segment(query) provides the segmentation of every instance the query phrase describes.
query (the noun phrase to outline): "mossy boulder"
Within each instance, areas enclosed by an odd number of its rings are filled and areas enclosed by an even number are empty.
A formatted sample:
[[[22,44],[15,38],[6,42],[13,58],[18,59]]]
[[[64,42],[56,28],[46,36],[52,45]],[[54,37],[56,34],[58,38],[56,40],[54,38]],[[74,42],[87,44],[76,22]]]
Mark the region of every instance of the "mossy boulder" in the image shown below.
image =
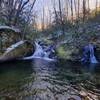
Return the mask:
[[[21,34],[22,34],[19,29],[18,29],[14,27],[4,26],[0,26],[0,55],[5,52],[6,48],[7,48],[13,44],[21,40]]]
[[[30,42],[26,41],[20,41],[12,45],[8,48],[6,50],[0,58],[0,61],[6,61],[14,59],[23,58],[23,57],[31,55],[34,51],[34,47],[33,46]]]
[[[74,46],[67,44],[63,44],[61,45],[56,49],[57,55],[60,59],[61,58],[74,61],[78,61],[80,58],[80,49]]]

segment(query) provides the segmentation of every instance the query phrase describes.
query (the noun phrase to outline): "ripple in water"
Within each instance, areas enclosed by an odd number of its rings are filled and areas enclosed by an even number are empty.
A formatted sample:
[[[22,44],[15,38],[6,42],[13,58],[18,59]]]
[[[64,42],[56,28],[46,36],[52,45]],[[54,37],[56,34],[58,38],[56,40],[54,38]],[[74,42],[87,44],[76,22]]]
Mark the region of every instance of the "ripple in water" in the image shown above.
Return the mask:
[[[3,100],[99,100],[100,98],[100,69],[99,65],[91,64],[93,65],[82,65],[78,63],[74,62],[70,62],[62,60],[61,60],[57,62],[52,62],[46,61],[42,59],[33,59],[35,60],[23,61],[17,61],[12,63],[2,64],[0,66],[0,99]]]

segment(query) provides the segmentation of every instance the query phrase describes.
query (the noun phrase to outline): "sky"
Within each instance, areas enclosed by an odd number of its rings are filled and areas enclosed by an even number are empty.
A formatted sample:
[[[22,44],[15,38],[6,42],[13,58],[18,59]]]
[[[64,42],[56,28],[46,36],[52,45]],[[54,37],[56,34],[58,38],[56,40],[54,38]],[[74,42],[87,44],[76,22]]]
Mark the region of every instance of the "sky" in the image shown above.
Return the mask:
[[[41,0],[37,0],[34,6],[34,12],[36,12],[38,16],[38,21],[42,20],[41,19],[41,15],[43,14],[43,8],[44,6],[45,18],[45,19],[49,17],[47,16],[51,13],[49,12],[50,10],[52,14],[53,10],[53,4],[54,0]],[[96,1],[97,0],[88,0],[90,1],[89,5],[90,3],[90,8],[93,9],[95,9]],[[66,2],[64,1],[68,1],[66,0],[61,0],[61,2],[65,2],[62,4],[64,4],[63,7],[63,8],[66,7]],[[58,4],[58,0],[55,0],[56,2],[56,7]],[[98,0],[98,5],[99,3],[98,7],[99,5],[100,7],[100,0]],[[32,1],[33,0],[31,0],[31,1]],[[76,1],[77,1],[78,0],[76,0]],[[81,2],[81,3],[82,3],[83,2]],[[82,9],[82,6],[81,7]],[[81,0],[80,0],[80,1],[81,1]]]
[[[40,14],[43,8],[43,6],[45,6],[45,10],[47,10],[47,8],[50,8],[52,11],[52,5],[54,0],[41,0],[37,0],[35,4],[35,5],[34,9],[38,11]],[[90,0],[90,8],[92,9],[96,8],[95,7],[96,0]],[[61,2],[68,1],[66,0],[61,0]],[[98,0],[98,1],[100,5],[100,0]],[[57,2],[59,0],[55,0]],[[77,1],[78,0],[76,0],[76,1]],[[80,0],[80,1],[81,1],[82,0]],[[57,3],[56,4],[57,6]]]

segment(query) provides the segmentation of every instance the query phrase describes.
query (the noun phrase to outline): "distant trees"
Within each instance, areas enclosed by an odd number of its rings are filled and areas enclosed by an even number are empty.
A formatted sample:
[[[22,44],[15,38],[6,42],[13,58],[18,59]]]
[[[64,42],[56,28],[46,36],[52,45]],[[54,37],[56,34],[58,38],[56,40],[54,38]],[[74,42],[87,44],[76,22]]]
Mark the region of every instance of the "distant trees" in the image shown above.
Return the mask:
[[[70,4],[71,12],[71,20],[73,24],[73,0],[70,0]]]
[[[31,23],[33,24],[34,23],[35,24],[34,22],[32,23],[32,21],[35,21],[34,17],[32,16],[34,15],[33,8],[36,1],[37,0],[32,0],[30,3],[30,0],[0,0],[0,24],[4,24],[10,26],[14,26],[20,28],[20,30],[21,30],[23,34],[22,33],[22,38],[23,40],[25,36],[29,29]]]
[[[78,17],[79,20],[80,12],[80,0],[78,0],[78,5],[77,3],[78,9],[78,13],[77,11],[78,15],[77,17]]]
[[[64,33],[64,26],[63,15],[61,3],[61,0],[57,0],[59,1],[59,13],[60,19],[60,23],[62,27],[62,30],[61,28],[63,35]]]
[[[54,20],[53,18],[53,24],[57,27],[58,26],[62,32],[64,35],[64,15],[63,10],[62,1],[60,0],[58,0],[58,3],[57,2],[56,0],[51,0],[53,3],[52,2],[53,6],[53,12],[54,18],[53,16]],[[58,8],[57,5],[57,3],[58,4]],[[61,27],[59,27],[59,26],[60,26]]]
[[[54,17],[54,21],[55,25],[59,25],[59,17],[58,12],[56,8],[56,1],[54,0],[53,5],[53,9],[54,13],[53,11]]]
[[[33,8],[36,1],[37,0],[33,0],[32,4],[31,2],[30,4],[30,0],[0,0],[0,18],[5,21],[5,24],[10,25],[18,26],[21,24],[19,23],[27,22],[31,17],[31,13],[33,12],[31,12]]]
[[[44,6],[42,11],[41,18],[41,23],[42,21],[41,25],[41,29],[44,30],[45,28],[45,24],[44,19],[45,21],[44,17],[45,19],[45,13]]]
[[[45,33],[50,34],[48,33],[53,33],[53,31],[58,31],[64,35],[66,31],[72,31],[76,33],[78,33],[80,31],[84,33],[86,30],[86,24],[89,25],[88,23],[92,18],[95,15],[97,15],[97,10],[100,4],[100,0],[51,0],[51,3],[49,7],[48,8],[48,16],[44,16],[46,15],[45,12],[46,14],[45,4],[42,9],[41,20],[41,29],[44,30]],[[96,12],[93,15],[92,12],[93,8],[94,8]],[[92,2],[92,7],[91,5]],[[51,31],[49,32],[46,31]],[[47,6],[46,7],[47,9]],[[91,22],[92,24],[92,21]]]
[[[65,26],[66,27],[68,26],[64,24],[68,22],[75,24],[75,23],[77,19],[77,25],[80,21],[81,18],[84,24],[85,21],[89,16],[91,5],[91,0],[51,0],[52,4],[52,9],[48,7],[48,16],[45,16],[45,6],[43,7],[41,17],[41,27],[43,31],[46,27],[47,27],[53,24],[55,24],[55,26],[59,26],[61,28],[62,32],[63,34],[65,30]],[[20,27],[23,27],[23,25],[28,24],[33,20],[34,21],[36,21],[36,17],[33,17],[34,12],[32,12],[33,10],[34,5],[36,1],[37,0],[0,0],[0,23],[4,22],[5,24],[10,26],[12,25]],[[94,0],[95,9],[95,15],[97,15],[97,11],[99,6],[100,6],[100,0]],[[24,30],[25,32],[25,28],[24,26]],[[46,18],[47,17],[49,18]]]
[[[85,21],[86,15],[86,0],[83,0],[83,23]]]
[[[95,15],[97,15],[97,11],[98,5],[98,0],[96,0],[96,10]]]

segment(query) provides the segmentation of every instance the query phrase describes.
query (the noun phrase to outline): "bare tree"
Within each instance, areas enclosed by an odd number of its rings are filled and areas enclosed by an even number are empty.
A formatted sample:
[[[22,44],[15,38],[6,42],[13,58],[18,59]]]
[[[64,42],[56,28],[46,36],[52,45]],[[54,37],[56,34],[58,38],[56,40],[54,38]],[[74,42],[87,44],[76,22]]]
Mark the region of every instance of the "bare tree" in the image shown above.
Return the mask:
[[[55,0],[54,0],[53,5],[54,13],[55,17],[54,20],[55,18],[55,23],[58,24],[59,24],[58,14],[56,8]]]
[[[53,24],[52,23],[52,13],[50,9],[49,10],[49,25]]]
[[[67,17],[66,15],[68,21],[69,11],[69,7],[68,0],[64,1],[66,2],[66,7],[67,13],[66,11]]]
[[[88,4],[88,10],[90,10],[90,3],[89,5],[90,0],[87,0]]]
[[[44,23],[45,17],[44,19],[45,13],[44,7],[43,5],[42,16],[41,14],[41,19],[42,25],[41,23],[42,32],[45,28],[45,21]]]
[[[77,17],[77,11],[76,0],[74,0],[74,5],[76,17]]]
[[[96,5],[95,6],[96,8],[95,15],[97,15],[98,4],[98,0],[96,0]]]
[[[25,13],[27,9],[28,5],[30,9],[29,12],[31,12],[31,9],[32,11],[34,5],[36,1],[37,0],[34,0],[32,5],[31,6],[29,0],[0,0],[0,7],[2,15],[3,16],[4,16],[6,20],[6,24],[11,25],[16,25],[14,26],[18,25],[19,21],[19,20],[21,17],[21,16],[25,15]]]
[[[80,0],[78,0],[78,20],[80,16]]]
[[[26,21],[29,24],[31,22],[32,19],[34,25],[33,25],[34,27],[33,28],[36,26],[36,16],[35,15],[34,16],[32,15],[32,12],[34,5],[35,4],[36,0],[33,0],[32,5],[30,7],[29,11],[28,11],[28,13],[27,13],[27,18],[26,18],[27,20]],[[24,30],[23,30],[23,36],[22,37],[23,40],[25,38],[25,31],[26,31],[27,26],[25,26]],[[33,17],[33,18],[32,18]]]
[[[71,18],[73,24],[73,0],[70,0],[70,4],[71,10]]]
[[[86,0],[83,0],[83,24],[85,22],[86,12]]]
[[[60,22],[62,29],[63,35],[64,33],[64,26],[63,15],[62,11],[61,0],[59,0],[59,10],[60,18]]]

